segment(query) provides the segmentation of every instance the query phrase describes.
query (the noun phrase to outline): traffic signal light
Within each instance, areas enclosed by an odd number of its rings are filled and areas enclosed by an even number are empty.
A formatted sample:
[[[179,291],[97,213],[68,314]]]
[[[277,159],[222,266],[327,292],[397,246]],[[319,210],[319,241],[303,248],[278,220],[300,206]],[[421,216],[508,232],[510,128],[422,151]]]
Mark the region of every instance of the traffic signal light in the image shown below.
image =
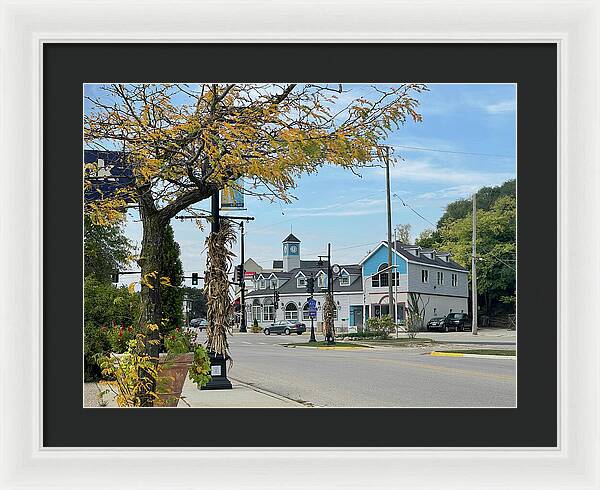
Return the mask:
[[[277,309],[278,309],[279,299],[279,293],[276,289],[274,292],[274,308]]]
[[[235,267],[235,282],[242,284],[242,283],[244,279],[243,275],[244,276],[243,272],[244,272],[242,264]]]
[[[198,285],[198,273],[192,273],[192,285]]]
[[[111,282],[114,283],[118,283],[119,281],[119,271],[117,270],[118,271],[113,271],[111,274]]]
[[[313,277],[309,277],[308,279],[307,277],[306,288],[307,293],[311,295],[311,297],[314,293],[314,279]]]

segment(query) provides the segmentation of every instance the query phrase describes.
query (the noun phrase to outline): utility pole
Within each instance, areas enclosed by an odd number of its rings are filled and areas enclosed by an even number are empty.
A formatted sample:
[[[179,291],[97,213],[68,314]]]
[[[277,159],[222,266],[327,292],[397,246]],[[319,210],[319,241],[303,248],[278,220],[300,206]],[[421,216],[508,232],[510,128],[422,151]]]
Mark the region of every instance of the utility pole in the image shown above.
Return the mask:
[[[477,286],[476,263],[477,258],[476,253],[476,226],[477,222],[476,209],[476,193],[474,193],[472,199],[472,272],[472,334],[477,335]]]
[[[395,252],[394,255],[394,267],[393,271],[394,275],[394,310],[395,316],[397,313],[397,306],[398,292],[397,294],[398,288],[399,276],[397,268],[397,260]],[[399,338],[398,327],[397,321],[395,326],[396,334],[396,338]],[[397,239],[396,236],[396,230],[394,230],[394,247]]]
[[[241,267],[240,300],[241,311],[240,324],[240,333],[247,333],[246,316],[245,293],[245,271],[244,267],[245,259],[244,234],[244,221],[240,221],[241,239],[241,262],[240,269]]]
[[[389,314],[395,325],[396,323],[396,314],[394,306],[392,284],[392,280],[393,268],[391,268],[392,264],[392,222],[391,199],[390,174],[390,168],[389,147],[384,145],[384,156],[386,167],[386,189],[387,211],[387,233],[388,261],[388,265],[390,268],[388,271],[388,284]]]

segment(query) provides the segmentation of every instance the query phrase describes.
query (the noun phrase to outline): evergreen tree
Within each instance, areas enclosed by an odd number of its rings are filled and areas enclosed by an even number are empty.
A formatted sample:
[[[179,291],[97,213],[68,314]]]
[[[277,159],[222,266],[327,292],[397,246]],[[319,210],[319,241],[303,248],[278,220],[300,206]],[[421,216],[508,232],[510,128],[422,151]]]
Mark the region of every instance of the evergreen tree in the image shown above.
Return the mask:
[[[177,327],[182,327],[184,322],[183,315],[183,304],[184,290],[181,286],[183,281],[183,267],[180,258],[180,246],[175,240],[172,226],[169,223],[166,230],[162,252],[161,265],[162,275],[169,278],[171,287],[163,288],[161,296],[163,317],[165,322],[160,329],[162,333],[170,331]]]

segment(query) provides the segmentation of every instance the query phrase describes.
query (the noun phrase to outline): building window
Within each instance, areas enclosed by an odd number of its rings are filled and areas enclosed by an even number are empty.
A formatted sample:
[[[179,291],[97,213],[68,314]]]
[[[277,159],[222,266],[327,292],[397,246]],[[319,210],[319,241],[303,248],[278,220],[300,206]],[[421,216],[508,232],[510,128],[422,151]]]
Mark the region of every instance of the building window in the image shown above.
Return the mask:
[[[437,284],[439,285],[443,285],[444,283],[444,273],[440,271],[438,271],[437,274]]]
[[[253,300],[252,309],[252,321],[257,320],[259,323],[261,320],[261,307],[260,303],[258,299]]]
[[[259,289],[265,289],[266,287],[266,283],[265,279],[261,279],[260,282]]]
[[[268,322],[273,321],[274,319],[274,306],[272,301],[269,297],[267,300],[266,298],[263,308],[263,321]]]
[[[277,289],[278,283],[277,278],[276,280],[275,278],[270,280],[270,288],[273,289]]]
[[[458,275],[456,273],[452,273],[451,279],[453,288],[458,286]]]
[[[422,282],[424,283],[428,283],[428,279],[429,273],[428,275],[428,270],[424,269],[422,271]]]
[[[389,276],[387,268],[388,267],[387,263],[382,263],[378,269],[379,273],[372,278],[372,287],[388,287],[389,281]],[[380,272],[384,270],[384,272]]]
[[[343,272],[340,277],[339,282],[340,286],[348,286],[350,283],[350,279],[349,275],[345,272]]]
[[[303,307],[302,315],[302,319],[306,321],[308,321],[312,318],[310,316],[308,303],[306,303]]]
[[[318,276],[317,284],[319,288],[326,288],[327,286],[327,275],[323,273]]]
[[[306,287],[306,278],[304,277],[298,277],[297,280],[297,287],[299,288]]]
[[[295,303],[288,303],[285,308],[285,319],[288,320],[294,320],[292,321],[298,320],[298,309]]]

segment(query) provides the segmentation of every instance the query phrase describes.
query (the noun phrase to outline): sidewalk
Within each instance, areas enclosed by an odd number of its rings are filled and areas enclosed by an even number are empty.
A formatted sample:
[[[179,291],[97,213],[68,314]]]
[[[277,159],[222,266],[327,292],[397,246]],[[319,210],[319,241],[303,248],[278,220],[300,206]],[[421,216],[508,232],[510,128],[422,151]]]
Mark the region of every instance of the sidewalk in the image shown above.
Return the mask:
[[[188,377],[181,392],[186,401],[180,400],[177,408],[306,408],[304,404],[292,400],[251,386],[233,379],[229,378],[232,384],[232,389],[218,390],[199,390],[193,382]]]

